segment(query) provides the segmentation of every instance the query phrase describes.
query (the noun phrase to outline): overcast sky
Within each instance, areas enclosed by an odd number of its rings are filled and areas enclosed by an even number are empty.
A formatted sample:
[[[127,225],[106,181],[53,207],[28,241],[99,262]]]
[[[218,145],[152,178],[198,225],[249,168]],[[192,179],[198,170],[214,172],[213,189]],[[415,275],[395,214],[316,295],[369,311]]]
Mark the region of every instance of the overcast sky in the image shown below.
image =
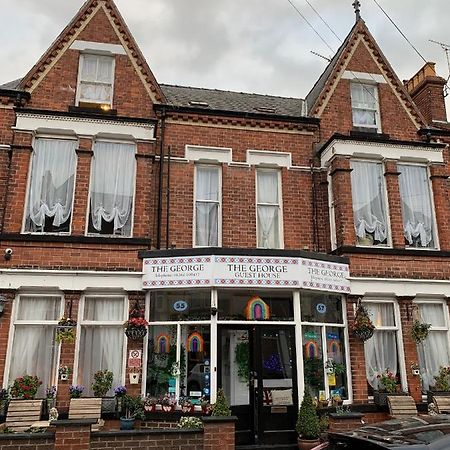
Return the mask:
[[[305,97],[326,65],[326,61],[310,53],[311,50],[330,57],[331,52],[295,11],[287,0],[115,0],[158,81],[164,83],[296,97]],[[83,0],[0,0],[1,21],[0,34],[0,84],[24,76],[83,4]],[[438,45],[430,43],[429,39],[450,43],[449,24],[450,0],[378,0],[427,60],[436,61],[439,74],[447,78],[448,69],[444,51]],[[410,78],[424,63],[371,0],[362,0],[361,14],[378,43],[401,79]],[[309,0],[341,39],[347,35],[355,20],[351,0]],[[340,43],[308,5],[307,0],[292,0],[334,50],[338,48]]]

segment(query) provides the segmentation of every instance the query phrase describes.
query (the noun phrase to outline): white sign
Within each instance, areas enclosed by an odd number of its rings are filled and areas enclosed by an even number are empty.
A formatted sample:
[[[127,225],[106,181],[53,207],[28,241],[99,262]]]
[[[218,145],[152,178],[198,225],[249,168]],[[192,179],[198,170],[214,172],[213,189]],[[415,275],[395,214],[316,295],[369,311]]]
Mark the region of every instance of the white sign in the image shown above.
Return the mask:
[[[174,302],[172,308],[173,306],[174,311],[179,312],[183,312],[187,310],[188,308],[188,304],[186,301],[182,300],[178,300]]]
[[[287,389],[285,390],[273,390],[271,391],[272,397],[272,405],[277,406],[284,405],[288,406],[293,404],[293,393],[292,389]]]
[[[210,255],[206,256],[155,258],[145,258],[143,264],[143,289],[179,288],[196,287],[237,287],[298,288],[345,293],[350,292],[349,271],[348,265],[304,258],[283,257]]]
[[[327,308],[325,304],[321,303],[320,303],[316,305],[316,309],[318,313],[323,314],[325,314],[327,310]]]

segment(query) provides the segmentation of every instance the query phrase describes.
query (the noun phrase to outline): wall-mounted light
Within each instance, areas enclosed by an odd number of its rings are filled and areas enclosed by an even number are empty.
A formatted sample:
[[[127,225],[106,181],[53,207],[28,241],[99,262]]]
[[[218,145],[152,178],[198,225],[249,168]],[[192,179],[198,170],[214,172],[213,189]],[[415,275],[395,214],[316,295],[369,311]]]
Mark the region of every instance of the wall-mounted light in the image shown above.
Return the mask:
[[[1,295],[0,296],[0,318],[3,315],[7,300],[5,296]]]

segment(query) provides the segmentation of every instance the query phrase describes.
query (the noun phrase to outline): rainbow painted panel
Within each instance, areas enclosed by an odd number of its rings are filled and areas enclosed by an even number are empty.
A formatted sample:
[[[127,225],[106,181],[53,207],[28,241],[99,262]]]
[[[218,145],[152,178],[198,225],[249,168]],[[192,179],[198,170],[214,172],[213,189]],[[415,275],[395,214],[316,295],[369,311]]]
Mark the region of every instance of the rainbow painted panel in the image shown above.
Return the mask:
[[[249,320],[268,320],[270,317],[270,309],[268,305],[258,296],[252,296],[248,301],[245,308],[245,317]]]
[[[311,340],[304,344],[305,352],[305,356],[308,358],[320,358],[319,348],[319,344],[315,341]]]
[[[196,332],[192,332],[187,339],[187,346],[188,352],[196,353],[199,352],[203,352],[204,350],[204,340],[200,333]]]
[[[155,344],[155,353],[165,354],[170,352],[170,337],[166,334],[161,334],[157,336]]]
[[[329,340],[328,343],[328,353],[331,354],[340,354],[341,350],[341,345],[339,341],[337,340]]]

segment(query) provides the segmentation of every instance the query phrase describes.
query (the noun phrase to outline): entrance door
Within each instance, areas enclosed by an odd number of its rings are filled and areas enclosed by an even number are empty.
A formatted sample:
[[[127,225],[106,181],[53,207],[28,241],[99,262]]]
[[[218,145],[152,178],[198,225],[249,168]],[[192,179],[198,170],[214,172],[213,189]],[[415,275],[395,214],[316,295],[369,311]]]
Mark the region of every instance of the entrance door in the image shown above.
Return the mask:
[[[295,441],[295,423],[298,409],[297,400],[298,396],[297,391],[295,344],[294,327],[285,327],[262,325],[255,326],[229,326],[219,327],[218,385],[224,389],[234,415],[240,419],[236,425],[237,444],[268,443],[286,443]]]

